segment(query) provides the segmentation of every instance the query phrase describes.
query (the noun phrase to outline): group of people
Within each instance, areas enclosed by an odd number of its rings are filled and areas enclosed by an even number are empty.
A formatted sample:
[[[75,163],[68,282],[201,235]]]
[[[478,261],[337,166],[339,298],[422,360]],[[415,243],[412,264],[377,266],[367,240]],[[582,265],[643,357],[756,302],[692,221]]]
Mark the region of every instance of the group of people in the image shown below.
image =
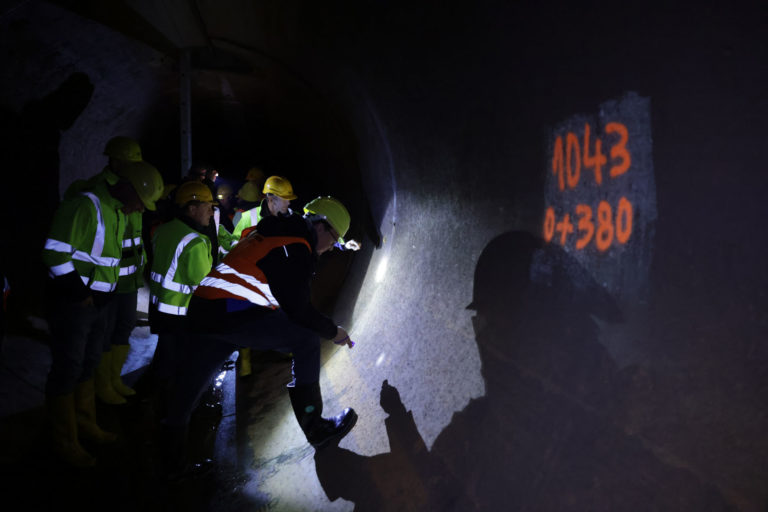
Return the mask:
[[[301,214],[290,209],[291,201],[297,199],[289,180],[281,176],[264,177],[258,169],[251,169],[236,196],[240,208],[232,206],[232,189],[214,185],[219,173],[210,169],[195,169],[177,186],[165,183],[158,169],[143,160],[139,143],[130,137],[117,136],[105,145],[106,167],[93,177],[72,183],[54,216],[42,256],[48,271],[46,309],[51,337],[52,364],[46,384],[46,402],[51,420],[52,447],[63,460],[76,467],[93,467],[97,460],[80,444],[83,437],[99,443],[113,443],[118,436],[98,425],[96,398],[107,404],[120,405],[137,392],[122,381],[122,368],[130,350],[129,337],[136,324],[138,290],[148,283],[150,295],[149,324],[158,341],[148,373],[161,435],[159,459],[162,472],[167,475],[185,471],[186,435],[191,415],[214,374],[234,351],[240,351],[240,374],[250,373],[250,349],[282,351],[293,358],[289,395],[297,420],[309,443],[317,448],[342,439],[353,427],[358,415],[349,407],[335,417],[324,418],[319,382],[321,338],[351,348],[355,345],[346,330],[312,306],[310,288],[318,257],[336,247],[345,247],[344,237],[350,226],[350,214],[341,202],[330,196],[318,197],[305,205]]]

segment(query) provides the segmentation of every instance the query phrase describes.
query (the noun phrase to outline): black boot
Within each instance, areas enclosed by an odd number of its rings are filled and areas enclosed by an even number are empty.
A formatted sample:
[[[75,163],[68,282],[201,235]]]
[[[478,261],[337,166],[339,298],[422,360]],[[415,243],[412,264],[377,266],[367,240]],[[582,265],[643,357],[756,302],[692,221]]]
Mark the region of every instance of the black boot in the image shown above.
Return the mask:
[[[288,387],[292,406],[298,422],[310,444],[317,449],[321,448],[331,443],[338,443],[354,426],[357,420],[357,415],[353,409],[347,407],[337,416],[329,418],[321,418],[323,406],[319,383]]]

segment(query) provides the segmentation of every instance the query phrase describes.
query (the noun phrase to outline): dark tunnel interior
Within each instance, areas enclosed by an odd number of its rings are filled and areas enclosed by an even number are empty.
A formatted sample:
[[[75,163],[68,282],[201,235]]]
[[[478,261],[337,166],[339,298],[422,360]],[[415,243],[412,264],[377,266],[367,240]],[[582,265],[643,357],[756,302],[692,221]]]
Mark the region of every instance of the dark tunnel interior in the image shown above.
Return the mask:
[[[204,49],[191,55],[194,72],[193,105],[190,128],[194,141],[193,164],[216,167],[220,173],[219,183],[228,183],[237,191],[244,182],[245,171],[255,166],[268,175],[288,176],[297,185],[293,208],[299,210],[314,197],[332,195],[357,213],[347,237],[358,240],[364,239],[375,247],[380,245],[380,235],[364,189],[358,164],[356,140],[343,116],[323,95],[282,64],[272,64],[255,76],[252,68],[225,52],[212,53]],[[181,177],[180,153],[174,150],[180,146],[179,96],[170,94],[156,99],[143,131],[145,158],[162,169],[166,183],[177,183]],[[322,260],[317,284],[313,290],[317,306],[330,313],[352,262],[352,253],[334,253]]]
[[[640,3],[560,2],[273,2],[242,0],[60,0],[0,1],[0,174],[4,180],[2,270],[10,285],[3,322],[0,471],[11,496],[35,510],[68,505],[101,508],[106,499],[122,510],[624,510],[765,512],[768,508],[768,315],[766,251],[768,174],[762,153],[768,145],[768,8],[756,2],[658,6]],[[46,271],[39,256],[54,212],[70,183],[96,174],[105,166],[104,145],[114,135],[133,136],[167,183],[177,183],[185,173],[184,73],[188,80],[190,163],[216,167],[220,181],[239,189],[250,167],[290,178],[297,195],[294,211],[321,194],[339,198],[351,212],[350,238],[362,243],[359,251],[335,251],[322,257],[311,290],[314,305],[349,330],[357,345],[352,350],[323,345],[321,383],[327,412],[353,406],[361,419],[339,446],[316,451],[305,443],[287,400],[290,359],[259,353],[253,376],[240,379],[232,366],[221,369],[220,385],[196,415],[195,456],[214,460],[214,473],[174,486],[153,481],[148,455],[153,442],[138,399],[125,406],[100,406],[99,413],[122,436],[116,447],[100,449],[97,471],[71,472],[47,452],[44,386],[53,342],[44,321]],[[138,383],[154,347],[140,300],[129,379]]]

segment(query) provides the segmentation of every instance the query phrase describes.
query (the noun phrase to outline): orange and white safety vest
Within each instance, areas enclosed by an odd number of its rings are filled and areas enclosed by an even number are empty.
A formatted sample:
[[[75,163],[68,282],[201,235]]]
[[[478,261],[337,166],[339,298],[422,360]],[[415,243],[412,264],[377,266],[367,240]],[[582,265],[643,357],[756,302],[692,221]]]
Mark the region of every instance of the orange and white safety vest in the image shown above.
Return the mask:
[[[310,243],[305,238],[276,236],[265,237],[254,232],[245,235],[240,241],[227,255],[221,263],[202,280],[194,295],[207,299],[222,299],[227,298],[247,301],[256,305],[276,309],[281,307],[270,290],[267,278],[257,264],[273,250],[282,248],[288,257],[287,245],[299,243],[304,244],[311,251]]]

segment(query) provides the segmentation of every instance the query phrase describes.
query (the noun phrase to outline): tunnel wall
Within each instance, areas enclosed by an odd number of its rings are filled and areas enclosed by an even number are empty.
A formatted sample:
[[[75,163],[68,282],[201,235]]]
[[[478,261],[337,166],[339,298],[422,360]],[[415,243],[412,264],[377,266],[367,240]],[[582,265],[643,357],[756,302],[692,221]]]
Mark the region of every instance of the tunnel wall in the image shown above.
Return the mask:
[[[394,450],[379,399],[383,380],[396,387],[423,443],[450,469],[474,482],[484,476],[483,462],[468,462],[469,476],[454,461],[466,444],[511,460],[555,489],[558,464],[603,456],[619,465],[641,460],[662,508],[682,494],[689,506],[706,502],[759,511],[766,501],[764,460],[766,452],[765,306],[766,176],[761,153],[767,131],[765,19],[759,13],[731,8],[653,12],[580,7],[453,6],[382,4],[367,8],[272,12],[275,27],[290,27],[284,39],[267,31],[254,34],[269,52],[300,73],[345,119],[355,136],[357,161],[370,212],[352,211],[354,218],[371,215],[379,236],[361,235],[364,248],[351,264],[348,280],[360,285],[343,289],[336,315],[349,326],[358,345],[352,350],[328,350],[322,378],[327,407],[354,405],[362,419],[342,446],[369,458]],[[62,179],[81,177],[84,168],[96,169],[99,151],[111,132],[139,130],[157,94],[158,74],[169,73],[158,53],[52,6],[33,14],[23,5],[2,18],[13,47],[23,45],[38,58],[5,81],[4,103],[17,108],[78,68],[87,72],[96,86],[93,101],[61,141]],[[578,252],[573,238],[563,246],[555,236],[526,260],[504,235],[517,229],[545,238],[546,211],[561,193],[553,166],[557,137],[583,139],[585,122],[603,139],[607,171],[620,160],[609,153],[619,139],[605,129],[612,120],[642,131],[642,145],[631,131],[628,148],[638,157],[625,176],[640,176],[604,193],[594,189],[556,204],[557,221],[578,204],[608,202],[614,210],[625,195],[635,205],[632,234],[626,244]],[[542,433],[553,424],[579,432],[613,428],[614,456],[573,453]],[[53,33],[46,40],[39,27],[80,25],[83,42],[64,42]],[[529,456],[542,465],[530,469],[513,455],[521,437],[540,449]],[[492,310],[466,309],[481,290],[490,294]],[[520,309],[529,312],[533,333],[513,321]],[[593,471],[606,483],[617,466],[608,464]],[[633,483],[610,492],[629,500]],[[526,271],[511,280],[507,273],[519,263]],[[479,321],[491,318],[496,330],[484,331]],[[507,352],[522,339],[528,352]],[[491,285],[481,285],[485,268],[490,268]],[[488,267],[479,263],[483,255],[494,257]],[[23,59],[4,54],[17,68]],[[685,490],[662,486],[665,478]],[[555,451],[551,462],[537,457]],[[568,438],[567,446],[587,441]]]
[[[60,131],[60,194],[75,179],[91,177],[94,169],[102,169],[106,162],[102,154],[105,143],[117,131],[134,133],[146,129],[153,104],[169,80],[175,86],[176,76],[174,64],[152,49],[102,25],[45,2],[20,2],[16,7],[7,9],[2,18],[3,75],[2,104],[7,109],[21,115],[25,105],[41,100],[54,91],[73,72],[85,73],[94,85],[93,95],[72,126]],[[41,126],[40,130],[56,131],[54,126]],[[20,181],[27,182],[30,177],[24,176]],[[66,27],[66,37],[61,36]]]
[[[683,495],[703,497],[711,487],[720,499],[745,509],[758,509],[765,500],[758,459],[767,446],[754,427],[765,422],[765,383],[761,369],[765,356],[765,268],[759,263],[766,244],[762,195],[768,183],[760,159],[746,148],[761,147],[766,136],[765,47],[759,40],[765,19],[749,9],[709,8],[652,12],[589,7],[493,7],[458,9],[393,6],[355,17],[356,33],[340,36],[323,60],[314,46],[311,63],[299,50],[296,64],[331,94],[336,91],[361,143],[361,168],[385,242],[366,265],[365,282],[355,304],[353,327],[359,344],[352,352],[340,352],[324,367],[340,404],[352,401],[373,424],[364,421],[348,442],[358,453],[376,454],[384,447],[383,417],[377,401],[383,379],[398,388],[426,444],[438,453],[446,447],[432,445],[469,410],[489,397],[491,357],[484,354],[467,306],[478,289],[479,255],[507,232],[521,229],[545,237],[546,209],[560,192],[553,168],[555,139],[573,133],[582,145],[585,122],[592,123],[591,151],[601,127],[608,189],[579,189],[556,207],[558,220],[578,203],[590,203],[597,223],[598,204],[607,201],[615,213],[623,196],[634,205],[632,234],[626,244],[613,241],[605,251],[591,246],[579,252],[572,237],[563,247],[556,237],[532,258],[529,279],[547,282],[557,290],[542,321],[562,326],[561,340],[548,342],[546,332],[524,339],[545,348],[523,368],[554,387],[551,393],[605,386],[625,411],[614,418],[632,440],[642,442],[664,469],[655,468],[656,479],[669,469],[693,475]],[[622,181],[608,179],[608,167],[620,165],[618,132],[605,132],[612,120],[628,127],[633,162]],[[595,344],[582,346],[568,316],[583,307]],[[499,284],[490,294],[512,314],[515,293]],[[543,426],[525,426],[510,412],[509,432],[525,435]],[[495,342],[514,343],[511,324],[496,333]],[[496,455],[511,454],[515,441],[501,438]],[[588,384],[584,370],[603,376],[603,384]],[[591,402],[575,392],[569,399],[588,409]],[[487,429],[469,427],[463,434],[480,437]],[[499,283],[505,283],[506,264],[496,268]],[[554,423],[561,414],[551,412],[538,418]],[[327,69],[342,68],[329,84]],[[557,360],[560,351],[569,354],[569,364]],[[606,396],[596,410],[610,410]],[[593,368],[590,357],[607,360]],[[514,373],[514,363],[501,371]]]
[[[10,2],[5,5],[0,20],[2,75],[0,95],[4,189],[8,196],[2,207],[3,217],[16,220],[4,223],[2,257],[13,292],[8,304],[8,321],[17,329],[30,329],[28,316],[44,317],[42,294],[46,272],[41,263],[40,254],[54,210],[67,187],[75,180],[89,177],[101,171],[107,163],[103,151],[106,141],[117,133],[152,132],[157,123],[154,105],[169,86],[177,90],[176,72],[167,68],[171,61],[147,45],[133,41],[116,30],[46,2]],[[164,171],[168,169],[163,153],[148,144],[144,148],[144,158]],[[175,137],[173,147],[179,147]]]

